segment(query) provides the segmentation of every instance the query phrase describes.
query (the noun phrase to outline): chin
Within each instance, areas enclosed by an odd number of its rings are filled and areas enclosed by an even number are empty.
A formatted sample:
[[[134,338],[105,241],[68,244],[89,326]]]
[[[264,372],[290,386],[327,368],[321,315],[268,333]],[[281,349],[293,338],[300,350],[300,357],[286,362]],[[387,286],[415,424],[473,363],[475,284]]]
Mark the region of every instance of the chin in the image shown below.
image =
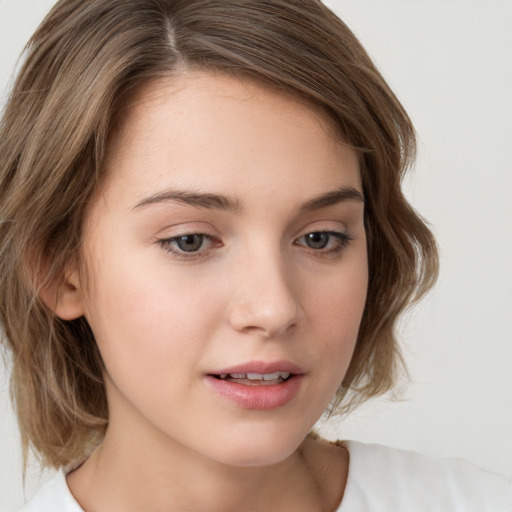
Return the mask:
[[[291,456],[300,445],[309,431],[309,429],[302,429],[299,433],[296,428],[294,432],[286,428],[262,429],[255,428],[253,429],[238,429],[234,432],[231,432],[228,440],[224,443],[218,443],[219,450],[216,459],[226,464],[241,467],[256,467],[277,464]]]

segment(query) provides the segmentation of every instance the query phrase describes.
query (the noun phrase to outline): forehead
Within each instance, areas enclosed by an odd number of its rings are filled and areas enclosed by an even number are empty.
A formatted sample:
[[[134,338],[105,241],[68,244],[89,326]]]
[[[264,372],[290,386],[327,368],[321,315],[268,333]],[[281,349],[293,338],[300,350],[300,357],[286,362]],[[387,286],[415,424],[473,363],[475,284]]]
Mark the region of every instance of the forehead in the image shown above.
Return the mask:
[[[164,185],[166,180],[182,187],[208,188],[223,187],[233,188],[252,180],[255,187],[264,183],[266,187],[289,186],[290,168],[296,169],[296,178],[314,184],[324,175],[329,175],[333,187],[340,185],[336,180],[354,187],[360,186],[357,153],[342,143],[336,133],[336,128],[328,116],[317,107],[299,98],[284,93],[252,79],[228,76],[224,74],[196,71],[147,83],[136,92],[121,114],[118,125],[111,138],[106,168],[109,180],[131,182],[143,195],[148,187]]]
[[[206,107],[211,111],[222,112],[230,102],[230,109],[244,110],[244,105],[257,105],[264,115],[270,114],[282,116],[283,121],[301,121],[315,127],[338,142],[342,142],[338,128],[320,106],[290,90],[281,89],[266,80],[246,75],[229,75],[221,71],[189,70],[181,73],[147,81],[135,90],[120,112],[117,133],[125,137],[135,123],[139,122],[154,109],[158,109],[165,104],[168,109],[170,101],[175,103],[174,112],[186,116],[196,115]]]

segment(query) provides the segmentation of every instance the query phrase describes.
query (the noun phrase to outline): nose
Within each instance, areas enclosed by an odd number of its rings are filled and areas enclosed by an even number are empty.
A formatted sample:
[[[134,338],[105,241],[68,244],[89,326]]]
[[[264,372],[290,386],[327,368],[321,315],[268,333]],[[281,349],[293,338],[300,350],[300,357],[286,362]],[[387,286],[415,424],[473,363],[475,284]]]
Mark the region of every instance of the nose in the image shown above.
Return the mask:
[[[269,338],[279,337],[289,332],[305,317],[299,302],[297,294],[291,285],[293,281],[290,270],[281,259],[275,256],[264,257],[260,255],[243,264],[233,285],[234,289],[230,306],[229,319],[231,326],[239,332],[254,334]]]

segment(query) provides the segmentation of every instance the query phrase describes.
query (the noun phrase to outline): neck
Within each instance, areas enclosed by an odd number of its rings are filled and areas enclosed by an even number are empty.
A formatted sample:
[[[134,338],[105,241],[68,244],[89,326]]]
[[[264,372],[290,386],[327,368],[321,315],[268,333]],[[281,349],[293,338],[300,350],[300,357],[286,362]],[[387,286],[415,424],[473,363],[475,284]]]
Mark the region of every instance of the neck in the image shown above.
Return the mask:
[[[243,510],[248,512],[265,510],[280,511],[316,511],[333,510],[325,504],[331,499],[326,494],[324,485],[315,473],[318,469],[309,455],[311,449],[308,440],[286,459],[268,466],[254,467],[236,467],[205,460],[200,456],[180,454],[178,449],[163,465],[161,458],[147,453],[125,451],[129,457],[119,452],[120,447],[111,447],[107,439],[79,469],[68,476],[68,483],[74,495],[85,510],[122,510],[128,512],[184,510],[199,512],[226,512]],[[343,483],[340,479],[338,489]]]

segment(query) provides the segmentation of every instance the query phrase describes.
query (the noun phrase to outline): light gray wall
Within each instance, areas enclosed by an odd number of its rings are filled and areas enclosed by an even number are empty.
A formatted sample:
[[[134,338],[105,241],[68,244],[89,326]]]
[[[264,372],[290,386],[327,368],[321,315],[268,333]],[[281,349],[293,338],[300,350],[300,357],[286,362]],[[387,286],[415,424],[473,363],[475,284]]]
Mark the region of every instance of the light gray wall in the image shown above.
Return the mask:
[[[327,4],[334,8],[359,37],[411,115],[418,131],[420,146],[419,163],[406,188],[411,201],[432,224],[441,246],[442,272],[436,291],[403,322],[404,349],[413,382],[404,388],[403,401],[376,400],[338,424],[334,422],[325,429],[329,436],[383,443],[432,454],[461,456],[492,470],[512,476],[512,202],[510,198],[512,186],[512,2],[505,0],[332,0]],[[45,0],[0,0],[0,91],[5,91],[19,51],[53,1]],[[2,510],[12,511],[23,502],[18,434],[7,396],[7,376],[0,370],[0,501]],[[26,484],[28,497],[39,483],[33,471]]]

